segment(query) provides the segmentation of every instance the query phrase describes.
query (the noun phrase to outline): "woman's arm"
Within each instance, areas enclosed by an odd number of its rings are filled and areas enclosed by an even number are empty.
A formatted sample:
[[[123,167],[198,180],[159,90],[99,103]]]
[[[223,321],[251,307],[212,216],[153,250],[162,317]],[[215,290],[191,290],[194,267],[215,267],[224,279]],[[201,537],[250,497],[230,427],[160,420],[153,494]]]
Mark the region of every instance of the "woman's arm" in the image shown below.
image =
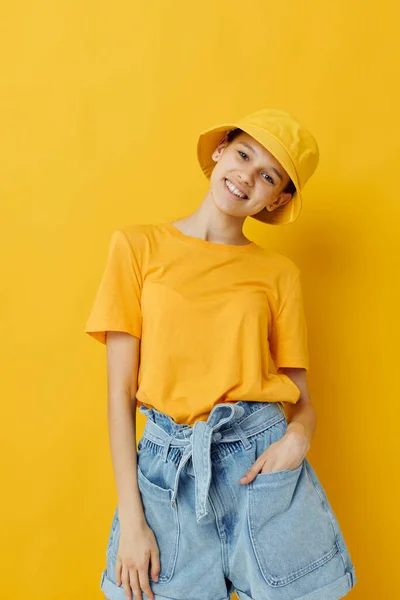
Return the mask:
[[[150,600],[154,600],[154,594],[150,586],[148,569],[150,564],[152,580],[156,581],[160,571],[160,563],[159,550],[154,532],[149,527],[146,520],[137,478],[136,421],[136,402],[137,382],[140,348],[140,338],[125,332],[106,332],[107,354],[108,396],[108,417],[111,453],[118,496],[118,515],[120,523],[120,536],[115,571],[117,587],[122,585],[126,598],[132,600],[132,590],[135,598],[142,598],[142,590]]]
[[[136,403],[137,381],[140,347],[140,339],[125,332],[110,332],[106,333],[106,340],[108,403],[108,420],[111,455],[118,496],[118,512],[121,525],[125,525],[129,528],[138,529],[146,524],[137,478],[136,429]]]
[[[311,402],[308,390],[306,369],[300,368],[287,368],[280,367],[277,372],[288,376],[297,385],[301,393],[297,404],[284,403],[288,424],[284,435],[277,441],[273,443],[262,453],[239,481],[239,483],[248,483],[253,480],[260,471],[264,473],[288,469],[296,469],[308,452],[316,427],[316,414]]]
[[[311,402],[308,388],[307,377],[307,371],[303,368],[298,368],[280,367],[277,372],[287,375],[295,384],[300,390],[300,397],[296,404],[284,403],[285,409],[287,413],[288,426],[286,431],[286,435],[292,432],[297,432],[305,436],[310,444],[315,432],[317,423],[316,412]]]

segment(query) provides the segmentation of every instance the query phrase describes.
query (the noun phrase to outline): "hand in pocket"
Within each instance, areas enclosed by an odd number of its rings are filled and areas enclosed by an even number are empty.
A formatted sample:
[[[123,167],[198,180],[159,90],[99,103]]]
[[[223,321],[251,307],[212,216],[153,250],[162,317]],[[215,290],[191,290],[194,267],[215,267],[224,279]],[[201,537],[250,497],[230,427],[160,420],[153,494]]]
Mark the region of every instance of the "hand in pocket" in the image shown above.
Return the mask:
[[[296,432],[285,433],[278,441],[272,443],[268,447],[256,460],[250,468],[239,481],[239,483],[248,483],[255,479],[258,473],[269,473],[286,470],[293,470],[299,467],[308,451],[309,447],[309,443],[305,443],[305,438],[297,435]]]

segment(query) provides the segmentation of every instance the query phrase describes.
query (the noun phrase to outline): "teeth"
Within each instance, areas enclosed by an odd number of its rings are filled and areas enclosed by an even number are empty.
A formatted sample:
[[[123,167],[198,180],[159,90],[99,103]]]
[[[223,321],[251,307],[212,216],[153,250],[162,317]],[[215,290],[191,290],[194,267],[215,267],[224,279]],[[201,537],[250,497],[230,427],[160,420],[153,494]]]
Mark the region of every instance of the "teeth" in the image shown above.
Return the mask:
[[[246,196],[240,192],[235,187],[231,182],[226,179],[225,178],[225,182],[228,188],[236,195],[242,198],[245,198]]]

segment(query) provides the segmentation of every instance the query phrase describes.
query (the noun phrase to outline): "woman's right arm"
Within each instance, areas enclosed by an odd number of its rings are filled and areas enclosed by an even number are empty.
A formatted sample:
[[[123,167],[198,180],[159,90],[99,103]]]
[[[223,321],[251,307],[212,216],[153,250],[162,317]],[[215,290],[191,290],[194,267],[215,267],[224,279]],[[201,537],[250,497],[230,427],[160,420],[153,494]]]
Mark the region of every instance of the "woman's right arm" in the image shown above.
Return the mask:
[[[155,581],[160,570],[159,552],[155,536],[146,521],[137,478],[136,427],[136,399],[140,346],[139,338],[124,332],[114,332],[108,331],[106,336],[108,415],[109,437],[112,462],[118,497],[118,513],[120,524],[120,539],[117,559],[116,574],[117,585],[123,584],[126,597],[131,600],[131,587],[136,597],[141,598],[141,588],[149,598],[154,599],[148,577],[149,559],[152,565],[151,576]]]

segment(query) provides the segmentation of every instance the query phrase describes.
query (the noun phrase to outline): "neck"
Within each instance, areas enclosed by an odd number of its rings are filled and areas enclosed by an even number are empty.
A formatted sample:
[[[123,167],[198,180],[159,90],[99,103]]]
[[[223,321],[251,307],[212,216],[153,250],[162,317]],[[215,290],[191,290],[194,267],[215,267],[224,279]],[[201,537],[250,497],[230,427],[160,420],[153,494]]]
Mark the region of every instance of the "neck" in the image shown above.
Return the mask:
[[[240,245],[249,243],[251,240],[245,237],[242,230],[243,224],[246,217],[237,217],[224,213],[216,207],[208,193],[202,203],[196,211],[180,219],[173,222],[184,234],[194,237],[198,237],[211,242]]]

